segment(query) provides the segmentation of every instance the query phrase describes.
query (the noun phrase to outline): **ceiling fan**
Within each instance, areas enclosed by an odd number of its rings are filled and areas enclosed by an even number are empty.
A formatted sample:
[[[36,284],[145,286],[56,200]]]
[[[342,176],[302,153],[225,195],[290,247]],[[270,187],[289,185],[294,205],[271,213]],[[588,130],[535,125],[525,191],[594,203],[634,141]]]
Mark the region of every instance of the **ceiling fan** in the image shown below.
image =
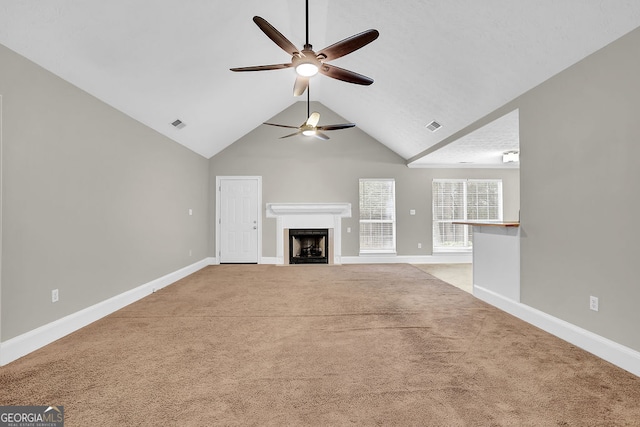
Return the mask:
[[[371,29],[342,40],[315,53],[309,41],[309,13],[308,0],[306,0],[306,43],[301,51],[275,28],[264,19],[258,16],[254,16],[253,20],[266,35],[281,48],[293,57],[290,63],[232,68],[230,69],[237,72],[273,70],[288,68],[295,68],[297,75],[294,87],[294,96],[302,95],[308,86],[309,78],[317,74],[318,72],[329,77],[351,83],[363,85],[369,85],[373,84],[373,79],[346,69],[327,64],[327,62],[344,56],[367,45],[378,38],[379,33],[376,29]]]
[[[317,126],[320,119],[320,113],[317,112],[309,113],[310,109],[309,90],[307,90],[307,120],[299,126],[294,126],[269,123],[264,123],[262,124],[293,129],[297,129],[297,132],[280,137],[280,139],[286,138],[297,135],[312,136],[325,141],[330,139],[323,131],[337,130],[349,128],[357,126],[353,123],[339,124],[331,125]]]

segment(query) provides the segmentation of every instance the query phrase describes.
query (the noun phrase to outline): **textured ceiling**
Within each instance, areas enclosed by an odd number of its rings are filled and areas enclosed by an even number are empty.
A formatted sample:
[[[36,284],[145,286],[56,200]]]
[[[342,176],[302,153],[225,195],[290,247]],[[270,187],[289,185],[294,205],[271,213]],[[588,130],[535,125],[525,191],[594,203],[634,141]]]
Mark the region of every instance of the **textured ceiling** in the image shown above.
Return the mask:
[[[624,34],[640,25],[640,1],[634,0],[349,0],[310,0],[310,41],[316,50],[371,27],[381,31],[378,41],[331,63],[374,78],[373,86],[357,86],[319,76],[311,80],[311,96],[408,160]],[[304,42],[304,0],[250,0],[233,2],[146,0],[0,0],[0,42],[45,68],[141,122],[207,158],[211,157],[274,115],[301,99],[292,97],[294,73],[291,69],[249,73],[232,73],[228,68],[288,62],[291,58],[267,38],[251,20],[254,15],[262,16],[300,48]],[[481,137],[470,138],[462,152],[481,151],[486,138],[499,138],[500,120]],[[424,126],[435,119],[444,126],[436,132],[429,132]],[[178,118],[188,125],[179,131],[169,124]],[[502,124],[503,132],[514,132],[507,117]],[[429,165],[431,155],[414,163]]]
[[[503,154],[507,152],[519,152],[519,111],[515,110],[471,133],[456,140],[410,164],[411,167],[448,167],[467,168],[488,167],[515,168],[519,167],[519,162],[503,163]]]

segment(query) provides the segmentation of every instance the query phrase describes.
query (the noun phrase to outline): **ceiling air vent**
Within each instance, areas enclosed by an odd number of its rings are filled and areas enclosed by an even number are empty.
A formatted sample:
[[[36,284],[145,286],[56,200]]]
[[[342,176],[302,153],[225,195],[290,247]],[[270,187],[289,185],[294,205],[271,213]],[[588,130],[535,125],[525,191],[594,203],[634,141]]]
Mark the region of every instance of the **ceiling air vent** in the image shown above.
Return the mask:
[[[182,129],[183,128],[187,125],[180,120],[178,119],[171,123],[171,124],[178,129]]]
[[[426,126],[431,132],[435,132],[436,131],[442,127],[442,125],[438,123],[438,122],[434,120]]]

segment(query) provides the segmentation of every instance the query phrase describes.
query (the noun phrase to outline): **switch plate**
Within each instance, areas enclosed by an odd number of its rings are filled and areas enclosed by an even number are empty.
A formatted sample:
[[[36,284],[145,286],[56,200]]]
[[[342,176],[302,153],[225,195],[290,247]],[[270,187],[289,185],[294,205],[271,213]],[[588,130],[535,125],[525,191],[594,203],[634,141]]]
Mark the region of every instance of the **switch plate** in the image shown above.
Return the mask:
[[[420,243],[418,243],[417,247],[418,245],[418,249],[421,249],[422,248],[422,244]]]
[[[599,302],[598,297],[592,296],[590,296],[589,308],[594,311],[598,311],[599,309]]]
[[[51,291],[51,299],[54,303],[58,301],[59,299],[59,293],[58,289],[55,289]]]
[[[411,209],[410,211],[410,215],[415,215],[416,213],[415,209]]]
[[[347,233],[351,233],[351,227],[347,227]]]
[[[193,214],[193,210],[191,209],[188,210],[190,216],[194,215]]]

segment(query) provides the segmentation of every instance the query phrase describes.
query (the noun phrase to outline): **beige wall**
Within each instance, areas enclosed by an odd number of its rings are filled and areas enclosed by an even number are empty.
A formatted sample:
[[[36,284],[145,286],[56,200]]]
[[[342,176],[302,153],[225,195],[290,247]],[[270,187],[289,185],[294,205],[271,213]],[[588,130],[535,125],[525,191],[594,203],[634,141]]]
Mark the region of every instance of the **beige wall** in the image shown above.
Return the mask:
[[[2,190],[2,267],[0,280],[1,312],[0,340],[4,341],[199,261],[207,257],[208,207],[208,161],[135,121],[0,45],[0,93],[3,103]],[[51,289],[59,288],[60,302],[51,303]],[[188,216],[188,208],[193,209],[194,215]]]
[[[640,230],[636,225],[640,204],[638,185],[640,181],[640,123],[638,116],[640,109],[640,28],[561,73],[523,96],[519,99],[522,155],[521,174],[522,232],[521,263],[522,302],[545,312],[640,351],[640,335],[636,327],[640,324],[640,286],[636,267]],[[601,309],[597,313],[589,310],[589,295],[598,296]]]
[[[215,176],[237,175],[258,175],[263,177],[263,204],[274,202],[349,202],[352,206],[352,217],[342,220],[342,255],[357,256],[359,251],[358,228],[358,183],[360,178],[394,178],[396,182],[397,232],[397,250],[399,255],[430,255],[432,251],[431,222],[431,183],[434,178],[503,178],[505,204],[504,219],[517,220],[519,207],[519,174],[517,170],[479,169],[409,169],[403,159],[358,128],[327,132],[331,139],[325,142],[314,138],[309,139],[298,137],[278,139],[292,132],[288,129],[260,125],[252,132],[210,159],[210,181],[215,182]],[[297,102],[268,121],[282,124],[297,125],[305,121],[306,103]],[[263,257],[276,256],[276,226],[274,218],[263,218]],[[349,122],[321,104],[313,102],[312,109],[321,112],[321,124],[332,124]],[[215,213],[215,188],[211,187],[211,211]],[[411,209],[417,210],[415,217],[408,214]],[[418,243],[422,243],[422,249],[418,249]],[[347,234],[348,226],[353,230]]]
[[[635,266],[640,238],[640,229],[634,225],[640,208],[637,186],[640,181],[640,169],[637,164],[640,157],[640,82],[639,29],[635,30],[448,138],[443,144],[463,136],[519,107],[521,164],[520,170],[521,240],[521,302],[534,308],[640,352],[640,336],[636,328],[640,322],[638,273]],[[590,295],[599,297],[600,308],[597,313],[589,309]]]

